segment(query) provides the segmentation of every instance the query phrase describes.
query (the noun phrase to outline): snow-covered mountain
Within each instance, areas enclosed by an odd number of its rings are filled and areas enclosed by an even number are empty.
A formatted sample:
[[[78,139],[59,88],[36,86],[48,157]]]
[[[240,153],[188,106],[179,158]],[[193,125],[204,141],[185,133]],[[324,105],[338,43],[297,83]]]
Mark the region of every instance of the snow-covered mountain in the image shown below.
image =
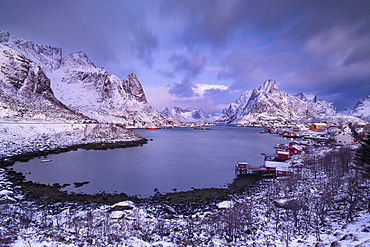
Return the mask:
[[[345,115],[349,115],[349,114],[353,109],[353,107],[349,107],[344,109],[343,110],[338,112],[340,114]]]
[[[307,118],[319,115],[307,103],[288,93],[281,91],[280,90],[277,84],[274,80],[266,80],[259,88],[252,91],[247,91],[241,95],[241,97],[229,106],[225,115],[220,118],[217,122],[226,123],[241,124],[261,121],[286,120],[306,119]]]
[[[182,109],[176,106],[175,106],[171,108],[166,107],[161,113],[163,115],[167,117],[172,121],[178,123],[211,123],[215,122],[215,120],[219,118],[221,114],[224,114],[224,109],[219,112],[214,113],[210,114],[206,114],[202,109],[197,110],[193,108]]]
[[[349,113],[350,116],[353,116],[364,120],[370,122],[370,95],[365,98],[358,101],[351,111]]]
[[[148,104],[145,94],[141,85],[135,74],[130,74],[126,79],[122,80],[116,76],[108,73],[104,68],[97,68],[84,52],[75,53],[63,58],[62,57],[62,49],[50,46],[35,44],[34,42],[17,38],[4,31],[0,31],[0,42],[8,51],[10,48],[12,54],[16,54],[7,59],[7,53],[2,53],[3,58],[2,74],[7,78],[7,82],[17,86],[18,81],[11,78],[20,76],[23,82],[26,77],[24,74],[36,75],[40,82],[38,85],[48,84],[48,88],[42,91],[45,99],[46,98],[60,106],[101,122],[106,122],[144,126],[148,124],[163,124],[169,122],[166,118]],[[27,83],[18,90],[23,91],[37,90],[32,84]],[[40,103],[31,101],[29,104]],[[34,77],[28,81],[34,81]]]
[[[0,119],[3,121],[37,121],[48,122],[52,121],[73,122],[78,122],[89,121],[90,119],[74,112],[69,109],[55,97],[50,85],[50,81],[40,66],[17,51],[0,43]]]
[[[252,92],[253,91],[249,90],[245,92],[235,101],[236,102],[230,104],[226,111],[224,115],[223,115],[217,120],[215,121],[225,123],[232,122],[236,120],[242,116],[251,96]]]
[[[135,74],[131,74],[122,81],[117,76],[110,74],[103,68],[96,68],[84,52],[78,52],[70,55],[62,59],[60,68],[52,72],[47,72],[52,81],[52,87],[58,99],[69,107],[75,111],[94,119],[96,119],[100,122],[109,122],[125,124],[137,124],[141,126],[148,124],[164,124],[169,121],[152,107],[148,103],[143,89]]]
[[[313,94],[304,92],[301,92],[296,95],[294,95],[308,104],[313,108],[316,113],[322,116],[333,116],[337,114],[338,113],[337,109],[334,104],[335,103],[324,101],[326,100],[318,99],[317,100],[317,96]]]

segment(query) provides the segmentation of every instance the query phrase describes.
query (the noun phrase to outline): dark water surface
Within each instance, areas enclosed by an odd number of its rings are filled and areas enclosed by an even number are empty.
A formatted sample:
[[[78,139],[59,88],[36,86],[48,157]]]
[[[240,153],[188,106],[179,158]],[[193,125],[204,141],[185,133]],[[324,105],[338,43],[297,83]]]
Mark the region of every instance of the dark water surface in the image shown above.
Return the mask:
[[[155,130],[138,129],[134,131],[146,139],[154,139],[141,147],[135,147],[100,151],[92,150],[81,150],[58,154],[49,155],[47,158],[53,162],[41,163],[39,158],[35,158],[26,163],[17,162],[12,169],[25,173],[32,173],[25,176],[27,180],[49,184],[58,183],[60,184],[89,181],[90,183],[79,188],[70,190],[75,192],[80,191],[86,193],[96,193],[100,191],[111,192],[124,192],[130,195],[152,196],[154,188],[158,188],[160,192],[171,192],[175,188],[179,191],[184,191],[193,188],[224,187],[235,178],[234,166],[237,161],[246,161],[254,165],[263,165],[263,159],[262,153],[274,153],[274,144],[288,142],[279,136],[259,133],[262,129],[258,128],[222,126],[215,126],[208,130],[196,130],[192,128],[159,129]]]

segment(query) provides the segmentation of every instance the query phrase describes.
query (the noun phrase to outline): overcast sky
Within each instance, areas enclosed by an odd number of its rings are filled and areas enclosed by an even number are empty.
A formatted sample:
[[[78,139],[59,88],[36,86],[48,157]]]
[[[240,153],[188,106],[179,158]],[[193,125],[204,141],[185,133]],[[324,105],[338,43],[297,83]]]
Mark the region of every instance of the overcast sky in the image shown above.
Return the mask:
[[[20,38],[32,40],[38,43],[61,47],[64,57],[74,52],[84,51],[97,67],[103,67],[109,72],[123,79],[130,73],[135,73],[142,84],[150,104],[161,112],[167,106],[172,106],[201,108],[207,112],[217,111],[235,101],[244,91],[256,88],[268,79],[276,80],[281,90],[293,94],[301,92],[310,92],[325,100],[334,102],[339,110],[348,107],[353,107],[358,100],[367,97],[370,93],[370,1],[346,0],[290,1],[260,0],[242,1],[224,0],[174,1],[156,0],[144,1],[137,0],[83,1],[76,0],[52,1],[29,1],[0,1],[0,29]]]

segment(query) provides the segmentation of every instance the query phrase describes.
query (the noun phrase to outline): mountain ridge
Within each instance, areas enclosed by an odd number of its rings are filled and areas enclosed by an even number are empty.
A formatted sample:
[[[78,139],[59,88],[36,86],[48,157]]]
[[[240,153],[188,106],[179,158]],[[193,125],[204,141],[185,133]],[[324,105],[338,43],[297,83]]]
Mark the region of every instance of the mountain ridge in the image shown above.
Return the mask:
[[[183,109],[179,107],[175,106],[171,108],[166,107],[161,113],[162,115],[166,116],[172,121],[176,123],[213,123],[225,110],[223,109],[219,112],[212,113],[208,114],[206,113],[201,109],[189,108]]]
[[[270,79],[265,81],[262,85],[252,91],[247,91],[240,96],[235,102],[229,105],[227,113],[216,122],[224,123],[239,124],[246,124],[261,121],[289,121],[299,119],[305,119],[316,116],[318,114],[307,103],[288,93],[281,91],[280,90],[275,80]]]
[[[167,124],[168,120],[148,104],[142,85],[136,75],[132,73],[122,80],[116,76],[107,72],[104,68],[97,68],[88,57],[86,53],[82,51],[62,57],[62,49],[52,46],[37,44],[29,40],[20,39],[7,32],[0,30],[0,44],[8,49],[3,55],[2,71],[3,79],[18,89],[19,93],[30,99],[36,95],[42,95],[33,93],[41,91],[44,99],[48,99],[50,103],[71,111],[79,116],[83,115],[85,119],[92,119],[103,122],[119,123],[125,125],[133,123],[139,123],[141,127],[150,124]],[[7,60],[5,55],[16,52],[17,56]],[[37,77],[38,83],[29,83],[36,80]]]
[[[338,114],[337,108],[335,107],[334,103],[325,101],[326,100],[318,99],[316,95],[309,93],[305,92],[301,92],[295,95],[295,96],[307,103],[313,108],[316,113],[322,116],[333,116],[337,114]]]

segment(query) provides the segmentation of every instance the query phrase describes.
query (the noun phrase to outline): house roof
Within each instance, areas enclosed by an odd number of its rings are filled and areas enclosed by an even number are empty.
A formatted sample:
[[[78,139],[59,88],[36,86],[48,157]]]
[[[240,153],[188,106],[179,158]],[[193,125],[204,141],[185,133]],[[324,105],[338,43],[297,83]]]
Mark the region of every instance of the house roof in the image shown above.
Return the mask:
[[[325,123],[313,123],[314,125],[319,126],[327,126],[327,124]]]

